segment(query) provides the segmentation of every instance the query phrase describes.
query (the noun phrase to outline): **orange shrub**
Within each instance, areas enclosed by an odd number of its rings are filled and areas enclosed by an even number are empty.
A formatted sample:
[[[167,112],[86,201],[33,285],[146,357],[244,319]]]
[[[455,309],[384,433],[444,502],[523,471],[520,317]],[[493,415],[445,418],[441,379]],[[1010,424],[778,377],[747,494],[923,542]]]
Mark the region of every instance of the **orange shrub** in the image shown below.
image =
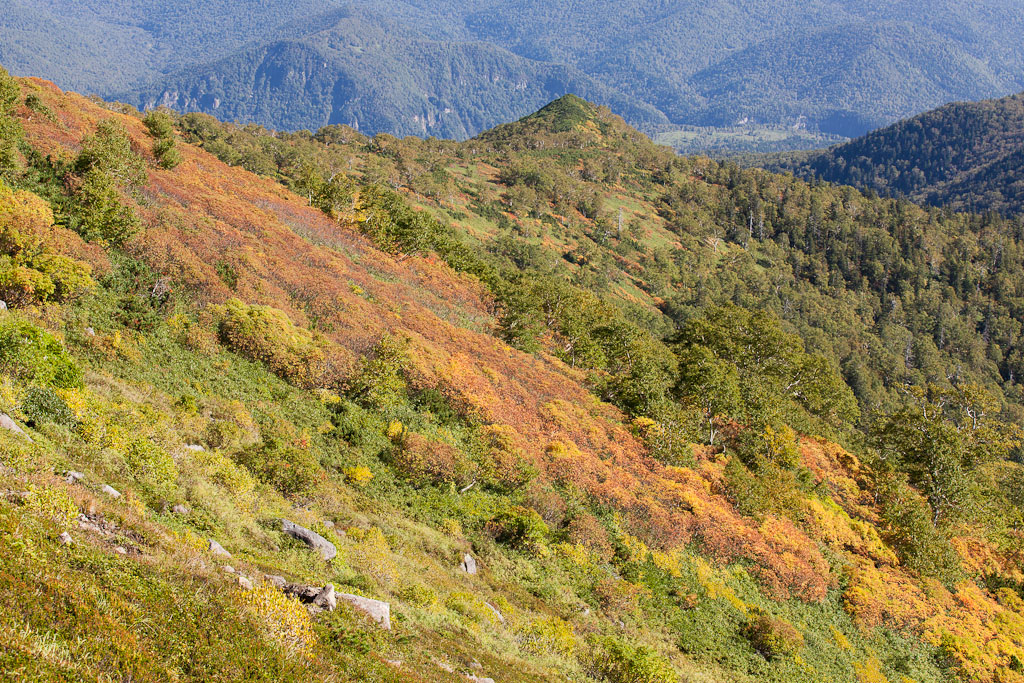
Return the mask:
[[[463,454],[448,444],[428,438],[418,433],[405,433],[404,438],[397,442],[390,457],[391,464],[404,476],[419,483],[452,483],[459,486],[472,482],[476,467]]]
[[[584,513],[575,516],[568,525],[568,532],[570,540],[585,547],[601,559],[607,561],[613,556],[614,550],[609,540],[607,532],[597,519],[592,515]]]

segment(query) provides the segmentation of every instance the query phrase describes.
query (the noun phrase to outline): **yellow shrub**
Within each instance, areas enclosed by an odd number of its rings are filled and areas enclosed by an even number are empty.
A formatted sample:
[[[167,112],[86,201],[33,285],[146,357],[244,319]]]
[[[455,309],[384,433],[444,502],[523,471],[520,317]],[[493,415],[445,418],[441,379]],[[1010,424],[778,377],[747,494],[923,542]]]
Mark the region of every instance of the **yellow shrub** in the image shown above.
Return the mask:
[[[248,498],[255,491],[256,484],[252,475],[245,469],[237,465],[227,457],[215,451],[203,451],[190,454],[191,461],[200,467],[206,478],[223,487],[233,496],[240,499]]]
[[[29,488],[29,494],[26,500],[26,506],[29,511],[36,515],[47,518],[63,528],[69,527],[78,515],[79,511],[77,504],[71,498],[65,489],[57,487],[38,487],[32,484]]]
[[[373,478],[373,473],[368,467],[360,465],[360,466],[349,467],[344,470],[346,481],[355,486],[361,488],[366,486]]]
[[[52,212],[46,201],[28,191],[13,191],[0,180],[0,298],[16,305],[26,305],[44,301],[65,301],[94,286],[90,264],[59,254],[58,250],[74,246],[77,236],[65,229],[55,227]]]
[[[234,298],[222,306],[212,307],[219,320],[219,338],[224,345],[243,356],[266,365],[275,374],[300,387],[314,388],[332,385],[340,378],[335,359],[344,353],[320,335],[293,324],[285,312],[268,306],[248,305]]]
[[[888,683],[888,680],[881,671],[881,663],[877,658],[871,657],[862,664],[858,663],[854,663],[854,668],[856,672],[858,683]]]
[[[390,545],[380,529],[372,528],[364,532],[349,555],[352,566],[383,584],[389,584],[395,581],[397,576],[397,567],[392,556]]]
[[[846,635],[834,627],[830,627],[831,631],[836,642],[839,647],[844,650],[850,650],[853,646]]]
[[[569,657],[573,655],[577,644],[575,634],[571,624],[556,617],[541,617],[533,621],[521,631],[524,645],[530,650],[540,653],[551,653]]]
[[[418,583],[414,583],[402,589],[398,594],[400,598],[415,606],[425,609],[435,610],[441,603],[437,594],[431,587]]]
[[[460,539],[464,536],[464,531],[459,521],[451,518],[445,518],[441,523],[439,527],[440,531],[451,538]]]
[[[251,590],[238,593],[236,598],[241,607],[246,610],[261,629],[269,638],[283,646],[293,653],[308,653],[317,640],[310,616],[305,608],[297,599],[287,596],[272,586],[261,585]]]
[[[386,434],[389,439],[393,441],[402,436],[406,432],[405,427],[401,421],[393,420],[388,425]]]

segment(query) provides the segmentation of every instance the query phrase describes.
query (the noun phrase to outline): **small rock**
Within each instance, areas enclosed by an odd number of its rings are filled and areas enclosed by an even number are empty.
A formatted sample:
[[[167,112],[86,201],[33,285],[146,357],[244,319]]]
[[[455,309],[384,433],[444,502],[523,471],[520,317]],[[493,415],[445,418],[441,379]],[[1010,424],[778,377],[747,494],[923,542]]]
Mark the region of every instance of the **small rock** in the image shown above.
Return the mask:
[[[335,596],[349,603],[357,609],[367,614],[383,628],[386,630],[391,630],[390,617],[390,607],[389,603],[350,594],[339,593]]]
[[[87,336],[91,337],[95,337],[96,333],[93,327],[86,327],[84,330]]]
[[[328,520],[323,520],[323,525],[328,528],[334,529],[336,524],[332,521]]]
[[[477,574],[477,564],[474,558],[470,554],[465,553],[462,562],[460,565],[461,569],[468,574],[473,575]]]
[[[202,452],[206,450],[203,446],[196,444],[189,444],[184,446],[186,449],[195,452]]]
[[[109,485],[105,484],[101,487],[101,491],[106,494],[112,498],[117,499],[121,497],[121,493]]]
[[[59,542],[63,545],[71,545],[73,541],[72,537],[69,533],[65,531],[60,534],[58,538]]]
[[[82,481],[85,477],[84,473],[76,471],[67,471],[64,476],[65,481],[69,484],[74,484]]]
[[[171,508],[171,512],[175,514],[184,516],[190,514],[190,509],[186,506],[182,504],[177,504]]]
[[[401,668],[403,662],[400,660],[392,660],[386,659],[383,661],[389,665],[396,668]]]
[[[6,302],[2,300],[0,300],[0,310],[7,310],[8,308]]]
[[[231,553],[229,552],[222,546],[216,541],[212,539],[208,539],[209,543],[209,551],[216,555],[226,557],[232,557]]]
[[[235,570],[232,566],[228,565],[225,565],[222,567],[222,571],[229,574],[234,574]]]
[[[238,575],[237,579],[239,586],[244,590],[253,590],[254,586],[252,580],[247,577],[243,575]]]
[[[337,553],[335,546],[329,541],[315,532],[300,526],[286,519],[282,519],[282,530],[287,534],[304,542],[308,546],[319,551],[323,559],[328,561],[334,558]]]
[[[470,664],[470,668],[476,670],[480,670],[483,668],[482,664],[478,661],[474,659]]]
[[[288,582],[283,576],[265,574],[264,579],[269,583],[279,589],[284,589]]]
[[[121,555],[127,555],[127,549],[121,546],[118,546],[114,548],[114,552]]]
[[[473,682],[478,683],[495,683],[494,678],[484,677],[478,677],[472,674],[466,674],[466,679]]]
[[[5,413],[0,413],[0,427],[19,435],[25,437],[30,443],[32,440],[17,423]]]
[[[313,599],[313,604],[321,608],[326,611],[333,611],[337,605],[337,598],[333,584],[329,584]]]
[[[449,664],[440,660],[435,659],[434,662],[440,669],[449,673],[454,673],[454,668]]]

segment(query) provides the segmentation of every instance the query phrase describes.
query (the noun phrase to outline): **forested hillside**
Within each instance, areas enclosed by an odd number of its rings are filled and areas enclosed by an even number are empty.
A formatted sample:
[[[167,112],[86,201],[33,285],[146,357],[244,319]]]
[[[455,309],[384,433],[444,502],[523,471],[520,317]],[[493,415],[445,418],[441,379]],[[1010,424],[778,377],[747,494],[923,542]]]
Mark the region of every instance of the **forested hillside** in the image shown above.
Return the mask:
[[[98,102],[0,72],[0,361],[0,671],[16,680],[555,680],[660,683],[675,681],[1024,681],[1021,423],[1021,223],[866,197],[853,190],[673,155],[605,109],[571,96],[463,143],[363,134],[343,125],[292,134]]]
[[[362,131],[464,138],[533,110],[570,91],[611,107],[634,125],[660,132],[667,126],[731,127],[738,124],[850,137],[948,102],[1006,95],[1024,88],[1024,16],[1014,0],[932,0],[892,4],[868,0],[827,0],[810,7],[794,0],[719,0],[715,3],[644,0],[557,4],[527,0],[477,3],[344,0],[178,2],[87,0],[13,0],[0,20],[0,60],[19,74],[50,76],[62,85],[114,97],[144,108],[162,103],[279,128],[313,130],[330,123],[359,123]],[[779,149],[801,142],[793,135]]]
[[[889,196],[903,196],[915,201],[961,210],[990,211],[1019,215],[1024,209],[1024,175],[1021,171],[1024,152],[1024,94],[975,103],[955,103],[920,115],[822,152],[755,159],[753,163],[763,164],[772,169],[792,171],[802,177],[855,186]]]

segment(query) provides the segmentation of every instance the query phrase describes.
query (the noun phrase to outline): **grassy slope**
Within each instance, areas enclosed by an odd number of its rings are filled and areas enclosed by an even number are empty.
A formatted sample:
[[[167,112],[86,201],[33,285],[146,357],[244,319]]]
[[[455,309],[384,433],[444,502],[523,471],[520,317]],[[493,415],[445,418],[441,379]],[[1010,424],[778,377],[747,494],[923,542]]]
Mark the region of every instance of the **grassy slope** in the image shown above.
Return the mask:
[[[395,259],[374,249],[347,224],[334,223],[277,185],[182,144],[183,164],[172,172],[152,168],[138,207],[148,228],[127,250],[174,284],[175,314],[144,335],[115,324],[116,296],[104,289],[72,306],[15,313],[61,333],[74,356],[88,369],[85,389],[66,396],[84,429],[49,425],[31,431],[37,445],[0,433],[0,490],[36,492],[0,497],[0,568],[2,669],[26,680],[113,676],[158,680],[366,680],[457,680],[475,658],[495,680],[583,679],[596,675],[587,635],[609,634],[652,647],[687,680],[902,680],[946,680],[932,646],[952,637],[983,650],[970,675],[994,681],[985,663],[1004,663],[1001,681],[1019,680],[1004,662],[1023,647],[1020,607],[965,582],[953,591],[908,575],[877,536],[872,497],[858,482],[859,464],[836,446],[806,438],[801,458],[821,482],[802,523],[770,517],[759,523],[740,516],[722,493],[722,460],[703,453],[694,468],[674,468],[652,461],[618,411],[593,399],[577,373],[551,357],[518,352],[487,334],[493,322],[481,286],[429,257]],[[412,400],[387,411],[359,408],[338,412],[336,398],[296,389],[216,344],[209,307],[235,297],[281,309],[297,324],[322,331],[338,364],[349,368],[385,331],[409,338],[408,382],[414,391],[435,390],[466,417],[447,417]],[[467,450],[482,426],[502,426],[517,454],[541,472],[534,485],[510,492],[412,484],[388,465],[386,431],[395,419],[419,433]],[[253,576],[262,571],[338,586],[392,602],[396,629],[384,635],[347,609],[316,620],[306,647],[295,646],[296,632],[274,632],[288,608],[253,610],[236,584],[203,549],[206,536],[216,537],[235,554],[231,565]],[[30,141],[51,155],[71,154],[101,118],[122,118],[139,151],[151,146],[141,124],[41,82],[22,82],[58,114],[58,125],[21,110]],[[296,444],[317,456],[326,473],[314,490],[290,498],[259,482],[232,458],[247,442],[272,438]],[[758,608],[794,623],[807,643],[799,654],[764,659],[741,633]],[[516,502],[537,508],[553,531],[539,546],[519,550],[497,542],[487,525]],[[283,514],[320,529],[338,544],[342,560],[326,566],[280,536],[273,521]],[[144,472],[125,466],[123,434],[149,439],[174,457],[176,475],[156,486]],[[569,508],[602,511],[615,553],[565,527]],[[69,495],[76,508],[118,522],[113,537],[79,531],[57,504]],[[0,408],[16,416],[24,386],[5,378]],[[467,549],[481,558],[482,574],[468,578],[455,567]],[[50,473],[70,467],[87,473],[86,486],[68,486]],[[345,470],[364,465],[376,475],[364,488],[345,481]],[[187,502],[194,510],[185,520],[162,512],[165,503]],[[96,490],[105,481],[129,494],[113,503]],[[235,291],[217,273],[223,262],[239,273]],[[54,540],[68,526],[77,542],[68,549]],[[627,197],[626,210],[650,211],[643,198]],[[507,621],[499,624],[483,601],[499,606]],[[189,453],[183,444],[206,443],[208,454]],[[674,239],[653,224],[650,239]],[[984,557],[985,548],[973,545],[965,557]],[[452,663],[457,674],[447,674],[434,660]]]

